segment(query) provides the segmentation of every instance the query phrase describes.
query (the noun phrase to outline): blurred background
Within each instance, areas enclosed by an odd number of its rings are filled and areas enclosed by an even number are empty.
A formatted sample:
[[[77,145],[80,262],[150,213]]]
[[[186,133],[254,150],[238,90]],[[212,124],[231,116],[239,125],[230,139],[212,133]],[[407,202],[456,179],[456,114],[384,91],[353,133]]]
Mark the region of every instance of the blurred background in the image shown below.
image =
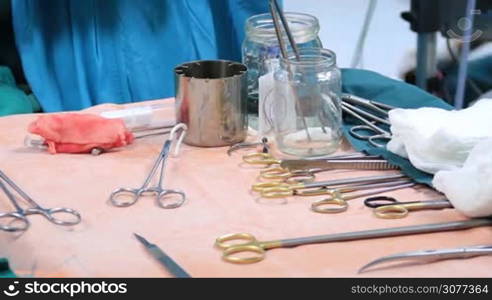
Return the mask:
[[[268,0],[147,0],[140,5],[131,0],[93,1],[73,0],[34,1],[28,0],[0,0],[0,115],[37,111],[75,110],[109,101],[119,103],[174,96],[172,67],[187,60],[218,58],[240,60],[241,41],[244,35],[243,24],[248,16],[268,11]],[[492,89],[492,0],[282,0],[285,11],[301,12],[313,15],[319,19],[321,31],[319,35],[324,47],[333,50],[337,55],[338,65],[343,68],[353,67],[370,70],[417,86],[451,103],[459,103],[458,108],[468,105]],[[471,16],[463,15],[471,10],[475,20],[470,30],[480,35],[470,43],[462,43],[462,38]],[[93,64],[100,52],[105,54],[99,64]],[[457,31],[457,36],[442,36],[450,30]],[[476,2],[475,9],[466,9],[469,2]],[[460,72],[461,65],[466,65],[467,72]],[[179,48],[168,40],[177,39]],[[471,51],[461,51],[469,47]]]
[[[416,58],[417,34],[410,30],[410,24],[401,18],[401,13],[410,10],[411,0],[378,0],[374,12],[366,38],[361,68],[372,70],[395,79],[402,79],[405,72],[415,68]],[[349,67],[356,48],[356,43],[363,26],[366,13],[370,0],[364,0],[324,1],[316,0],[284,0],[284,6],[286,11],[304,12],[318,17],[321,27],[320,37],[324,47],[335,51],[337,55],[339,66],[344,67]],[[450,59],[445,38],[438,33],[436,41],[438,58],[443,60]],[[472,52],[471,59],[482,57],[492,52],[491,44],[484,44]],[[427,0],[431,2],[436,0]]]

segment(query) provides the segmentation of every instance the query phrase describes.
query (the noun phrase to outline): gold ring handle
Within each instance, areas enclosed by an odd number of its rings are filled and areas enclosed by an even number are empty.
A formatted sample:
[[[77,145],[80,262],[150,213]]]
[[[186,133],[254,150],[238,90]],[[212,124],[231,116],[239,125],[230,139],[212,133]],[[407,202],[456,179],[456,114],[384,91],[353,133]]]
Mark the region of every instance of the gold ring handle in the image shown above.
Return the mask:
[[[244,156],[243,157],[243,161],[249,164],[256,165],[265,165],[278,164],[281,162],[270,155],[271,154],[265,153],[252,153]]]
[[[381,206],[374,209],[374,213],[378,218],[389,219],[396,219],[403,218],[407,216],[409,212],[408,210],[405,206],[401,205],[387,205],[385,206]]]
[[[256,238],[252,235],[247,233],[235,233],[233,234],[228,234],[218,237],[215,242],[215,246],[221,249],[225,249],[236,246],[243,245],[256,242]],[[239,240],[244,242],[237,244],[232,244],[226,242],[233,241],[237,241]]]
[[[311,208],[314,212],[327,214],[328,213],[338,213],[345,212],[348,208],[348,203],[344,200],[340,198],[329,198],[325,199],[316,201],[311,204]],[[327,206],[331,206],[332,207],[325,207]]]
[[[260,191],[261,196],[264,198],[272,198],[270,199],[278,198],[282,198],[292,196],[295,194],[295,190],[292,189],[292,187],[286,186],[276,186],[278,187],[266,188]]]
[[[276,168],[271,168],[264,170],[260,171],[260,177],[266,179],[287,179],[291,177],[292,173],[285,169],[280,167],[274,167]]]
[[[254,244],[250,244],[248,245],[243,245],[233,246],[225,249],[222,257],[225,261],[238,264],[246,264],[255,263],[260,261],[264,259],[265,255],[265,250],[258,245]],[[234,254],[241,253],[245,253],[243,252],[255,253],[251,256],[243,257],[234,256]]]
[[[256,183],[252,185],[252,190],[257,192],[261,192],[266,189],[282,187],[284,188],[288,188],[291,186],[281,181],[268,181],[266,182],[262,182]]]

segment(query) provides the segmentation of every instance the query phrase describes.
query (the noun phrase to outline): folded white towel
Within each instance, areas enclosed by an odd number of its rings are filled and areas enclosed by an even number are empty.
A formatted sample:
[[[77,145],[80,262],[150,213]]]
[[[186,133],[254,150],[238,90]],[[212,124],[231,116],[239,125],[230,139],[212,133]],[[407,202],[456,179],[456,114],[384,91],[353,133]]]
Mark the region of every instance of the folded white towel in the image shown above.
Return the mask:
[[[457,210],[470,217],[477,217],[492,216],[492,137],[480,142],[475,146],[466,160],[462,168],[449,171],[440,171],[435,174],[433,181],[434,187],[445,194]]]
[[[492,136],[492,99],[482,99],[472,107],[458,111],[447,111],[443,109],[435,108],[403,109],[394,109],[389,112],[389,118],[393,137],[387,146],[388,150],[401,156],[408,158],[415,167],[429,173],[435,173],[441,170],[451,170],[462,167],[470,152],[477,143]]]

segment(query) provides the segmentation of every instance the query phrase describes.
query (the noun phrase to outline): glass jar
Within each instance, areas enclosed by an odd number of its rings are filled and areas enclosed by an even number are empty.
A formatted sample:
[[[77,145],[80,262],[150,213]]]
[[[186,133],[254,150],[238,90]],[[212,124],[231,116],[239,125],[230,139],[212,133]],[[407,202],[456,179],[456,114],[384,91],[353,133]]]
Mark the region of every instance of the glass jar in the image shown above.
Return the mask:
[[[271,119],[278,149],[284,153],[302,157],[312,157],[332,154],[339,148],[342,138],[341,80],[341,73],[337,66],[335,53],[326,49],[300,49],[300,61],[296,60],[294,55],[289,55],[288,59],[280,59],[280,68],[274,73],[274,103],[271,110]]]
[[[258,110],[258,80],[261,76],[266,74],[272,69],[269,61],[280,57],[281,55],[273,22],[270,13],[252,16],[246,22],[246,37],[243,43],[242,50],[242,61],[248,68],[248,111],[256,113]],[[319,30],[319,23],[317,18],[307,14],[286,12],[285,15],[293,36],[299,48],[322,48],[322,44],[318,36]],[[285,45],[289,45],[287,38],[284,34]]]

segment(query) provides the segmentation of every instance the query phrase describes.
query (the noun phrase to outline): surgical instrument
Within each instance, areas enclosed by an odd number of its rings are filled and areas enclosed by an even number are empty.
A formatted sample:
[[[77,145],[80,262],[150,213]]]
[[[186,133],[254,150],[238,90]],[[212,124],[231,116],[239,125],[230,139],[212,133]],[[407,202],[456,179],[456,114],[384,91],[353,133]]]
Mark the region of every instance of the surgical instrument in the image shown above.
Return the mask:
[[[171,273],[174,277],[179,278],[191,278],[191,276],[180,266],[170,257],[160,249],[157,245],[153,244],[148,241],[143,237],[135,233],[134,234],[138,241],[139,241],[143,244],[148,252]]]
[[[172,127],[160,127],[156,128],[151,128],[143,130],[139,130],[133,131],[134,137],[135,139],[139,139],[151,136],[162,135],[168,134],[172,131],[171,130]],[[91,155],[97,156],[104,152],[104,149],[103,149],[99,147],[96,147],[91,149]]]
[[[260,153],[269,153],[269,149],[268,140],[266,137],[263,137],[260,142],[247,143],[247,142],[238,143],[233,145],[227,150],[227,153],[230,157],[233,151],[245,148],[250,148],[260,146],[262,146],[262,152]]]
[[[342,101],[352,103],[350,104],[358,105],[379,113],[387,117],[388,115],[388,111],[397,108],[397,107],[389,105],[379,102],[371,100],[369,100],[350,94],[345,93],[343,94],[342,95]]]
[[[366,196],[373,195],[414,186],[417,183],[407,180],[405,181],[400,181],[376,183],[364,185],[349,186],[337,188],[329,190],[329,197],[325,199],[315,201],[311,204],[311,208],[314,212],[321,213],[340,213],[346,211],[348,208],[348,203],[347,201]],[[361,191],[362,190],[369,190],[365,192],[353,194],[353,192]],[[376,189],[382,187],[382,189]]]
[[[462,221],[418,225],[370,230],[332,234],[295,238],[267,241],[259,241],[252,235],[247,233],[227,234],[216,239],[215,246],[223,251],[222,259],[228,262],[243,264],[259,262],[265,258],[266,250],[277,248],[290,248],[304,245],[358,240],[408,235],[430,233],[449,231],[454,231],[486,226],[492,226],[492,218],[479,218]],[[247,252],[256,254],[252,256],[237,256],[238,252],[243,254]]]
[[[277,1],[275,0],[269,0],[269,9],[271,13],[276,35],[280,48],[282,57],[287,61],[289,80],[291,81],[293,77],[292,71],[290,67],[289,60],[288,49],[284,42],[284,39],[282,35],[281,22],[284,30],[287,37],[288,41],[294,53],[296,61],[301,61],[299,50],[296,43],[290,30],[289,25]],[[296,110],[300,112],[302,123],[303,128],[306,134],[308,141],[312,140],[308,127],[306,119],[302,110],[300,106],[300,102],[299,95],[297,95],[296,91],[292,86],[292,90],[295,98],[295,104]]]
[[[81,215],[75,210],[68,208],[43,208],[37,203],[9,178],[5,173],[0,170],[0,187],[11,202],[15,208],[15,212],[4,213],[0,213],[0,219],[11,220],[5,224],[0,224],[0,230],[11,232],[25,231],[30,227],[30,223],[26,216],[38,214],[41,215],[51,222],[57,225],[70,226],[78,224],[81,222]],[[9,189],[7,185],[15,191],[30,207],[25,209],[21,207],[16,197]],[[63,215],[66,217],[61,217]]]
[[[303,196],[321,195],[326,194],[326,188],[354,184],[366,184],[384,182],[399,180],[408,180],[409,178],[401,174],[393,174],[395,175],[372,176],[357,177],[314,182],[302,183],[296,183],[294,184],[283,182],[274,181],[257,183],[252,186],[252,191],[260,192],[263,197],[270,198],[274,198],[298,195]],[[309,191],[299,191],[306,189]]]
[[[266,179],[288,179],[295,176],[299,173],[304,173],[305,177],[310,176],[313,180],[315,177],[315,173],[324,172],[324,171],[345,169],[349,170],[397,170],[399,167],[390,163],[386,160],[382,159],[342,159],[334,160],[328,159],[330,160],[313,160],[309,161],[303,160],[285,160],[280,164],[284,167],[276,168],[270,168],[260,172],[260,177]],[[312,168],[317,168],[316,172],[308,172]]]
[[[170,133],[173,126],[161,126],[163,127],[158,127],[142,129],[133,130],[134,138],[139,139],[151,136],[162,135]],[[41,149],[43,150],[48,149],[46,142],[43,138],[29,134],[24,137],[24,144],[26,147],[33,148]],[[105,150],[99,147],[95,147],[91,149],[91,154],[96,156],[104,152]]]
[[[385,145],[377,142],[377,140],[390,141],[392,136],[390,132],[379,127],[372,122],[366,119],[351,109],[345,104],[342,103],[342,110],[346,113],[356,118],[360,121],[366,125],[357,125],[350,128],[349,131],[350,134],[357,139],[363,140],[367,140],[372,146],[380,148],[384,147]],[[368,132],[368,134],[358,133],[360,132]]]
[[[457,258],[462,259],[488,255],[492,255],[492,245],[480,245],[478,246],[473,246],[445,249],[425,250],[406,252],[400,253],[379,258],[365,265],[359,269],[358,273],[361,273],[374,266],[382,263],[398,261],[420,261],[428,263],[442,260],[455,259]]]
[[[419,201],[401,202],[391,197],[382,196],[380,197],[375,197],[369,198],[364,200],[364,204],[368,207],[374,208],[374,214],[379,218],[390,219],[394,219],[403,218],[407,216],[410,211],[419,210],[434,209],[438,209],[453,208],[453,205],[445,198],[433,200],[423,201]]]
[[[275,158],[272,154],[268,153],[252,153],[243,156],[243,161],[248,164],[255,165],[266,165],[264,166],[278,165],[281,167],[285,167],[281,164],[285,161],[286,162],[290,160],[284,160]],[[338,160],[353,159],[381,159],[377,156],[366,155],[362,153],[353,153],[351,154],[343,154],[339,155],[320,158],[312,159],[304,159],[299,161],[313,162],[314,161]]]
[[[186,201],[186,196],[184,192],[178,190],[166,189],[162,187],[165,166],[175,134],[181,130],[181,134],[176,144],[176,154],[183,139],[187,129],[186,125],[182,124],[177,124],[172,130],[168,139],[164,143],[163,147],[150,172],[140,188],[119,188],[113,191],[110,196],[110,200],[112,204],[118,207],[127,207],[136,203],[140,197],[146,194],[155,194],[157,204],[162,208],[171,209],[180,207]],[[150,184],[159,166],[160,166],[160,174],[157,186],[148,187]]]
[[[347,114],[357,119],[363,123],[363,125],[357,125],[350,128],[349,133],[355,138],[368,141],[372,146],[379,147],[384,147],[384,144],[378,143],[377,140],[389,141],[391,138],[391,133],[383,128],[377,126],[376,124],[379,123],[390,126],[390,124],[387,118],[388,116],[388,111],[395,108],[395,107],[374,101],[369,100],[348,94],[342,94],[342,110]],[[360,109],[356,105],[361,106],[373,112],[373,113]],[[366,132],[370,134],[364,134],[363,132]]]

